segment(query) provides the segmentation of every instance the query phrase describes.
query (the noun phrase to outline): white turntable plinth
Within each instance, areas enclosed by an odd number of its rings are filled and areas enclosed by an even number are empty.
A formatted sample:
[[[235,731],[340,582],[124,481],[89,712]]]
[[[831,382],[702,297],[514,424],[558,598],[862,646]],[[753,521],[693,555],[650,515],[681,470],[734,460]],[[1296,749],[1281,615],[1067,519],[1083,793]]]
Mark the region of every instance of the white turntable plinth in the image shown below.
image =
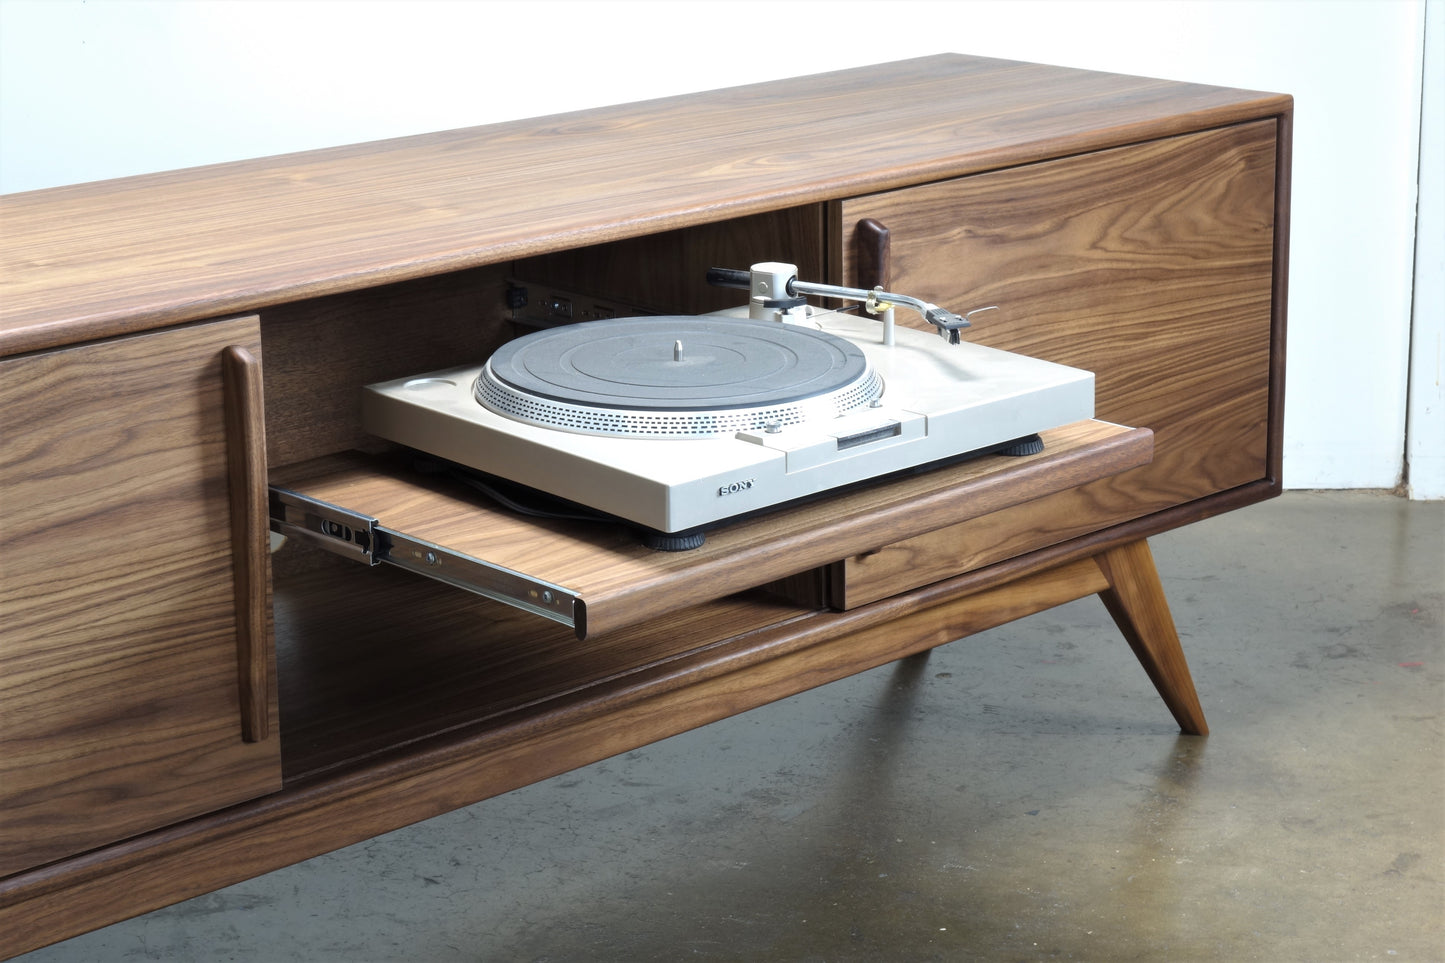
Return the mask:
[[[833,489],[992,447],[1093,416],[1094,382],[1092,373],[969,343],[953,345],[924,332],[899,327],[892,345],[883,345],[883,327],[875,319],[826,311],[799,323],[761,322],[717,316],[594,322],[530,334],[498,352],[497,371],[481,365],[443,370],[369,386],[363,391],[363,425],[369,432],[436,456],[665,533],[682,532]],[[493,401],[497,387],[537,401],[543,416]],[[572,426],[553,418],[557,408],[579,408],[594,417]],[[680,432],[635,427],[654,416],[686,424]],[[557,350],[527,346],[558,338]]]

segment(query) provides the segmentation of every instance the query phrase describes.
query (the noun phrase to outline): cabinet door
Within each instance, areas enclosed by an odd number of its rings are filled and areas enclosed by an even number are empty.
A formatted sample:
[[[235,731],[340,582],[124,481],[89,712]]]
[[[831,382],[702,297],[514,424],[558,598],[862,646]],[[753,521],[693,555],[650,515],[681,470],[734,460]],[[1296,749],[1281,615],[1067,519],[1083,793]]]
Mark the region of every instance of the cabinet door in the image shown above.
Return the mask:
[[[1064,533],[1080,534],[1258,481],[1276,478],[1279,385],[1272,381],[1272,363],[1282,349],[1274,320],[1275,274],[1276,122],[1266,120],[843,201],[832,210],[840,236],[837,273],[846,284],[870,286],[868,248],[856,225],[865,218],[881,222],[890,237],[890,289],[962,311],[994,304],[965,335],[971,340],[1096,372],[1096,418],[1153,430],[1156,449],[1152,464],[1030,507],[1006,531],[952,532],[908,556],[902,568],[931,557],[941,574],[1029,550]]]
[[[261,723],[245,742],[238,667],[237,577],[232,560],[222,353],[231,344],[260,356],[258,323],[250,318],[202,325],[0,361],[0,875],[49,861],[280,788],[280,768],[274,688],[262,679]],[[259,643],[270,662],[263,615]],[[267,590],[264,566],[256,590]]]

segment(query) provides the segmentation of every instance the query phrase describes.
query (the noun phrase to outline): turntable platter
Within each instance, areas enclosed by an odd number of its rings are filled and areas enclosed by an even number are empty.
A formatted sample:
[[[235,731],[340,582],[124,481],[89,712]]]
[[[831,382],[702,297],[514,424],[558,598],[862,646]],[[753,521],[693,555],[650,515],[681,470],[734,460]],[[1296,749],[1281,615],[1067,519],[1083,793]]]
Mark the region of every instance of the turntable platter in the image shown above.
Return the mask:
[[[702,317],[650,317],[587,322],[537,332],[508,343],[492,355],[474,388],[477,401],[495,412],[529,423],[581,432],[644,437],[708,437],[745,431],[766,431],[819,418],[831,418],[879,399],[884,386],[861,350],[851,341],[822,331],[774,322]]]

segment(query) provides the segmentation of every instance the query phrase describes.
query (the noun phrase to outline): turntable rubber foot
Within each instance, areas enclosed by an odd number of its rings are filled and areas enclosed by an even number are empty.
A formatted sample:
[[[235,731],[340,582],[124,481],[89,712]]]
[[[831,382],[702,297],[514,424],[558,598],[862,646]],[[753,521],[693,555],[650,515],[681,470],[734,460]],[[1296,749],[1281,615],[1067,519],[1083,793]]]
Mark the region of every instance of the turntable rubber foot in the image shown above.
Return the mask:
[[[1037,454],[1044,450],[1044,443],[1039,435],[1035,434],[1014,441],[999,450],[1000,454],[1011,456],[1023,456]]]
[[[705,534],[699,530],[676,533],[666,533],[649,530],[641,532],[643,542],[645,546],[656,551],[673,552],[688,551],[702,546],[705,541]]]

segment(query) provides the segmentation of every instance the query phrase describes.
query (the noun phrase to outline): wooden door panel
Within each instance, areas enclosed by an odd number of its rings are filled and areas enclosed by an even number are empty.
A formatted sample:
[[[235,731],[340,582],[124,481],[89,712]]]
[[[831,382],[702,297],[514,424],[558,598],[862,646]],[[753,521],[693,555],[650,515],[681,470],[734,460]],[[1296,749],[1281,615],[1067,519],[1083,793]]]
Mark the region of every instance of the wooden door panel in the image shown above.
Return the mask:
[[[230,344],[260,354],[257,320],[249,317],[0,361],[0,875],[61,857],[279,788],[279,739],[243,743],[238,676],[236,595],[232,565],[221,353]],[[275,699],[269,699],[269,731],[276,732]]]
[[[891,236],[889,288],[960,310],[995,304],[965,336],[973,341],[1095,371],[1097,418],[1155,431],[1153,463],[1106,480],[1017,507],[1001,529],[997,519],[973,520],[849,560],[840,567],[844,605],[862,604],[956,572],[1044,547],[1067,533],[1077,536],[1269,477],[1272,411],[1271,351],[1281,351],[1273,323],[1276,123],[1265,120],[841,202],[832,212],[840,240],[835,274],[846,284],[873,284],[862,276],[853,231],[865,217],[881,221]],[[899,311],[903,323],[921,323]]]
[[[845,283],[859,284],[852,234],[860,219],[881,221],[891,231],[891,288],[958,310],[996,304],[1000,310],[981,315],[966,337],[981,343],[1095,371],[1098,418],[1155,431],[1155,460],[1130,474],[1130,514],[1143,514],[1264,478],[1268,474],[1275,191],[1276,123],[1265,120],[845,201],[833,210],[840,233],[838,272]]]

